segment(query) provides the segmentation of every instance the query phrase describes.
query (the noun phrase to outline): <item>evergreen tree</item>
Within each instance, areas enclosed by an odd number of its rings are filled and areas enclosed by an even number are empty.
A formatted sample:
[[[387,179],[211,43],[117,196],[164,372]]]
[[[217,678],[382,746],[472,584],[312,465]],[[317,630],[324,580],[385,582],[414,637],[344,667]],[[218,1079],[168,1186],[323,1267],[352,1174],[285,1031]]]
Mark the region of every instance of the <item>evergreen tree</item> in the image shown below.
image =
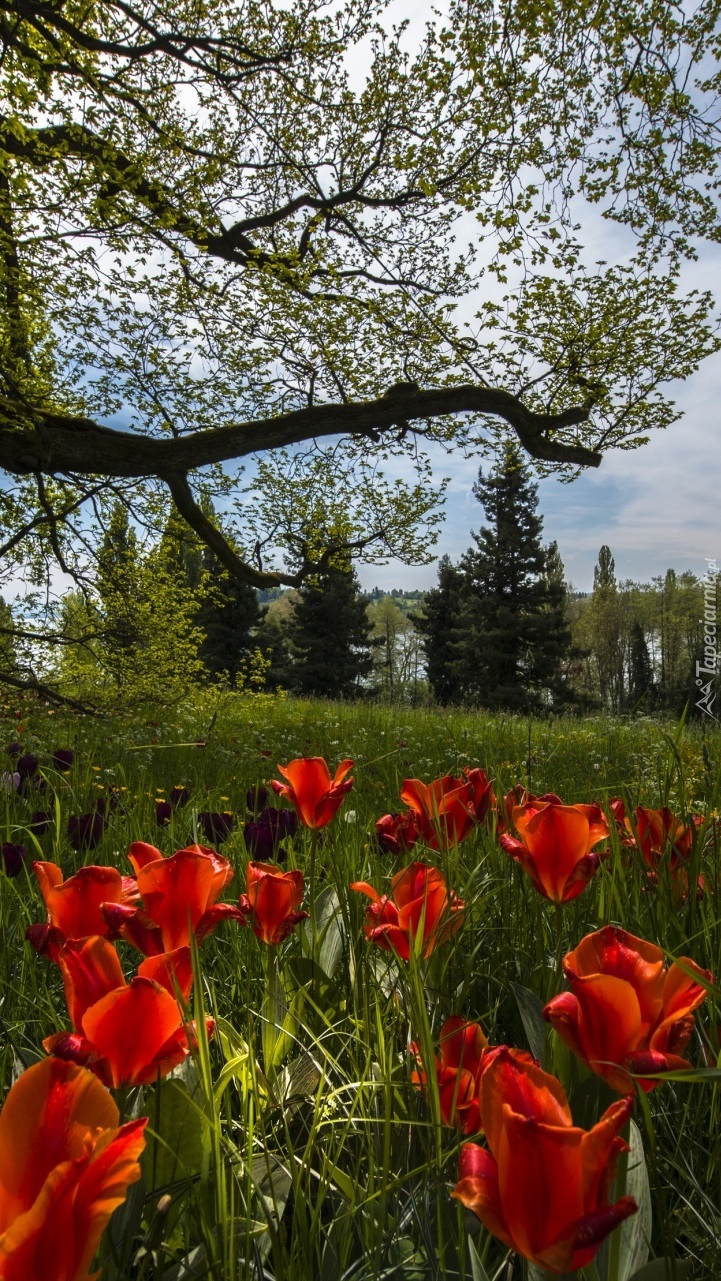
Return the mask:
[[[199,654],[210,676],[216,679],[226,672],[233,685],[244,661],[257,646],[255,634],[261,614],[255,589],[225,572],[211,551],[205,548],[202,559],[205,588],[197,614],[197,623],[205,635]]]
[[[177,582],[179,590],[193,592],[196,602],[194,622],[202,634],[199,657],[212,680],[226,674],[233,685],[244,661],[255,647],[253,634],[258,624],[260,611],[255,589],[228,574],[210,549],[203,545],[195,534],[172,508],[165,525],[159,548],[167,571]],[[211,501],[204,495],[200,504],[205,515],[215,522],[217,518]]]
[[[360,595],[357,577],[353,569],[332,568],[321,575],[312,583],[307,583],[301,588],[290,630],[290,634],[295,653],[293,689],[300,694],[333,698],[353,698],[363,693],[363,681],[370,676],[374,666],[373,651],[377,641],[371,636],[372,628],[366,612],[366,600]]]
[[[426,593],[422,613],[410,615],[422,637],[426,661],[426,673],[431,691],[436,701],[444,705],[462,702],[463,693],[460,676],[457,669],[455,643],[458,637],[458,622],[466,579],[464,572],[452,563],[447,555],[439,561],[438,585]]]
[[[476,548],[470,549],[460,564],[466,580],[453,647],[456,656],[452,664],[458,675],[465,700],[486,706],[525,710],[555,705],[570,696],[562,678],[562,664],[571,644],[566,617],[567,591],[557,547],[544,548],[541,541],[542,519],[537,513],[537,490],[516,446],[508,444],[501,460],[486,478],[481,471],[473,493],[483,505],[489,524],[475,536]]]
[[[633,624],[631,632],[629,659],[629,704],[631,710],[648,710],[648,706],[651,701],[654,685],[654,677],[653,668],[643,627],[640,621],[636,620]]]

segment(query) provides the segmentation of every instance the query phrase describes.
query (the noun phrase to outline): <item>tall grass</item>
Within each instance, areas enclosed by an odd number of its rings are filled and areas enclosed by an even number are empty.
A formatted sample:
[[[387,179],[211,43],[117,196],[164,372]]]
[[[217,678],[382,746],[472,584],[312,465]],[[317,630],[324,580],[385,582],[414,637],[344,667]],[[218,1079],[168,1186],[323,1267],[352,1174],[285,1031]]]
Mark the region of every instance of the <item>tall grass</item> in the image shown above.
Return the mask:
[[[29,866],[13,881],[0,872],[0,1071],[5,1091],[15,1072],[39,1058],[42,1038],[69,1025],[59,973],[23,943],[24,928],[42,917],[42,904],[29,863],[37,856],[59,862],[68,876],[83,862],[110,863],[129,871],[127,847],[140,838],[171,852],[194,838],[200,809],[246,810],[245,791],[294,756],[355,757],[355,787],[318,842],[315,934],[308,921],[275,950],[264,946],[251,931],[226,922],[198,951],[193,1017],[214,1016],[217,1032],[180,1071],[125,1100],[126,1113],[141,1110],[151,1118],[143,1178],[114,1219],[103,1245],[105,1277],[154,1281],[206,1277],[221,1281],[397,1281],[537,1275],[517,1258],[506,1272],[506,1252],[448,1195],[457,1178],[458,1134],[442,1124],[433,1087],[425,1097],[411,1083],[413,1040],[429,1063],[443,1021],[453,1013],[480,1020],[490,1041],[528,1048],[562,1079],[578,1122],[591,1126],[610,1099],[607,1088],[562,1046],[539,1017],[539,1006],[558,991],[557,946],[568,951],[587,933],[611,921],[721,975],[719,837],[711,818],[720,809],[720,730],[595,719],[531,723],[522,718],[208,695],[144,722],[79,720],[39,707],[6,708],[1,733],[39,755],[45,788],[20,798],[0,791],[1,839],[27,844]],[[624,795],[629,803],[710,816],[701,836],[708,893],[679,901],[667,877],[654,889],[617,845],[586,892],[563,909],[558,940],[556,917],[484,827],[444,855],[427,854],[466,903],[464,929],[429,958],[404,965],[368,945],[362,931],[365,899],[348,891],[350,881],[366,880],[382,889],[402,862],[380,853],[373,835],[375,818],[397,808],[401,780],[453,773],[468,765],[484,765],[501,792],[519,781],[540,794],[551,789],[569,803]],[[717,1082],[704,1068],[719,1060],[718,1001],[714,990],[699,1017],[689,1056],[699,1067],[698,1079],[660,1085],[637,1110],[651,1185],[651,1256],[692,1260],[694,1281],[710,1281],[721,1273],[721,1136]],[[84,811],[111,786],[121,797],[97,851],[74,854],[66,837],[67,815]],[[191,788],[192,800],[164,830],[155,826],[155,800],[179,783]],[[237,871],[232,897],[244,888],[245,851],[241,822],[221,850]],[[287,866],[309,870],[312,837],[303,830],[287,847]],[[68,776],[52,769],[51,753],[58,746],[74,746],[77,760]],[[49,832],[40,839],[29,830],[30,813],[39,808],[53,815]],[[120,944],[128,974],[138,960]]]

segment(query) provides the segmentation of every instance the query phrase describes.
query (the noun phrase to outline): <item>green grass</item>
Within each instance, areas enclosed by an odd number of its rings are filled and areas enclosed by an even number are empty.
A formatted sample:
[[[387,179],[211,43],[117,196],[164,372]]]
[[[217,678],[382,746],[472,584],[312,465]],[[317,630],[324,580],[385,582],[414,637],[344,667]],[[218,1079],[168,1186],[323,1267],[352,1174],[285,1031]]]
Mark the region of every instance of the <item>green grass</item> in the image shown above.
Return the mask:
[[[320,946],[312,958],[309,929],[300,928],[278,949],[265,948],[250,930],[226,923],[199,948],[194,1017],[204,1009],[216,1018],[217,1034],[180,1073],[125,1103],[146,1112],[154,1135],[144,1158],[144,1177],[113,1220],[102,1249],[106,1277],[171,1281],[206,1276],[219,1281],[425,1281],[431,1278],[492,1278],[504,1264],[505,1251],[448,1195],[457,1178],[458,1134],[438,1121],[437,1100],[423,1098],[411,1083],[411,1039],[430,1049],[449,1014],[480,1020],[490,1041],[543,1051],[546,1068],[560,1075],[579,1121],[590,1126],[608,1103],[605,1087],[565,1050],[544,1023],[540,1043],[530,992],[544,1002],[559,990],[554,966],[556,916],[484,827],[446,855],[427,854],[467,904],[463,930],[426,960],[404,966],[369,946],[361,933],[365,900],[347,890],[349,882],[364,879],[383,889],[399,863],[378,851],[372,831],[377,816],[401,808],[397,793],[404,777],[430,778],[482,764],[503,791],[519,781],[539,793],[553,789],[569,804],[624,795],[631,806],[668,804],[680,814],[714,814],[720,807],[721,731],[604,719],[532,722],[513,717],[207,695],[143,721],[79,719],[41,707],[6,707],[0,725],[0,746],[16,737],[40,758],[47,791],[24,799],[0,795],[1,839],[26,842],[32,856],[56,860],[68,876],[83,862],[113,863],[126,872],[129,842],[146,839],[169,853],[194,839],[194,812],[205,809],[244,810],[247,786],[274,776],[276,764],[304,754],[355,758],[355,787],[319,842],[316,912]],[[716,1081],[700,1080],[659,1086],[638,1113],[649,1172],[653,1213],[651,1256],[693,1260],[692,1281],[710,1281],[721,1273],[721,1134]],[[614,852],[586,891],[562,911],[563,949],[569,950],[589,931],[611,921],[721,975],[720,903],[714,892],[679,904],[665,882],[649,891],[638,867],[625,865],[616,842]],[[5,1092],[15,1071],[39,1058],[42,1038],[69,1025],[59,973],[22,942],[27,924],[43,919],[43,904],[30,867],[13,881],[0,873],[2,949],[0,957],[0,1071]],[[66,835],[67,815],[84,811],[110,786],[124,790],[98,850],[81,856],[71,851]],[[719,1014],[713,992],[698,1016],[688,1055],[695,1064],[717,1063]],[[193,800],[164,831],[155,826],[154,801],[178,783],[190,787]],[[241,824],[221,848],[238,874],[223,898],[235,899],[244,886],[245,852]],[[709,824],[703,871],[711,890],[718,885],[719,842]],[[288,846],[288,864],[309,871],[310,836],[302,831]],[[61,777],[49,762],[54,747],[74,746],[78,757],[70,774]],[[27,829],[34,809],[52,811],[53,827],[39,842]],[[120,949],[129,974],[139,958],[123,944]],[[526,1275],[526,1265],[514,1257],[514,1279]]]

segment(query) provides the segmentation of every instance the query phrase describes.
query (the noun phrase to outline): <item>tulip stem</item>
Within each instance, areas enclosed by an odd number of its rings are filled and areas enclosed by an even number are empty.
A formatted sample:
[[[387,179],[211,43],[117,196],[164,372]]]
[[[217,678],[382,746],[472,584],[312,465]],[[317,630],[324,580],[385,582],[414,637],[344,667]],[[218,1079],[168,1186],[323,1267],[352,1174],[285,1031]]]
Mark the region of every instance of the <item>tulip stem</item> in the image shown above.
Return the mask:
[[[311,956],[315,958],[317,927],[316,922],[316,892],[315,888],[316,870],[316,855],[319,832],[315,828],[311,830],[311,841],[309,875],[309,898],[311,941]]]

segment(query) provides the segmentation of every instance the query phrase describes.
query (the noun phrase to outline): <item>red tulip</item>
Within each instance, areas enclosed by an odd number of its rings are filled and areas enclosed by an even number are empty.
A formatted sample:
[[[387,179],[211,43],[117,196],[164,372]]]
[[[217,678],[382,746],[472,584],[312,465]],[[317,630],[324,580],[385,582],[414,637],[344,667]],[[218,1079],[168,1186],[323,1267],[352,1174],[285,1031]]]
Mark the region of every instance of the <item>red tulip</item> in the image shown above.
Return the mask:
[[[42,1043],[47,1052],[60,1059],[86,1065],[107,1085],[118,1088],[147,1084],[166,1074],[186,1057],[189,1051],[188,1035],[176,999],[172,993],[174,976],[182,996],[187,998],[192,981],[189,948],[184,948],[166,956],[153,956],[141,964],[137,975],[127,985],[112,943],[98,936],[78,941],[70,941],[61,948],[58,959],[63,976],[68,1007],[76,1032],[51,1035]],[[207,1020],[208,1033],[212,1034],[213,1020]]]
[[[533,799],[513,809],[513,821],[521,840],[504,833],[500,836],[501,845],[529,876],[538,892],[558,905],[567,902],[579,896],[610,851],[593,851],[592,847],[609,835],[608,823],[598,804],[564,806],[557,797]]]
[[[416,824],[416,815],[412,810],[401,813],[384,815],[376,821],[376,837],[379,848],[382,852],[396,855],[408,852],[417,841],[419,835]]]
[[[177,852],[171,857],[164,858],[159,850],[143,842],[135,842],[130,846],[129,857],[135,868],[142,908],[129,908],[118,905],[106,906],[103,911],[105,921],[147,956],[167,952],[189,944],[192,932],[199,943],[225,918],[243,921],[242,914],[234,904],[215,902],[233,876],[232,864],[207,847],[194,845]]]
[[[441,1119],[446,1125],[454,1125],[466,1135],[477,1133],[482,1127],[480,1108],[480,1081],[488,1046],[487,1040],[479,1024],[468,1021],[457,1015],[445,1020],[441,1029],[439,1047],[440,1054],[435,1063]],[[427,1088],[427,1075],[416,1044],[412,1044],[411,1049],[419,1061],[419,1070],[412,1072],[411,1079],[418,1087]]]
[[[505,795],[495,799],[496,830],[499,836],[508,830],[512,825],[513,810],[528,803],[538,801],[562,804],[561,800],[556,794],[548,793],[539,797],[520,784],[515,784]]]
[[[298,870],[284,872],[278,867],[268,862],[251,862],[247,863],[246,880],[246,893],[240,896],[240,909],[244,916],[248,916],[257,937],[267,944],[274,945],[281,943],[292,931],[299,922],[309,916],[308,912],[296,910],[302,902],[305,890],[303,874]]]
[[[108,937],[112,933],[101,910],[104,903],[126,906],[138,897],[136,881],[131,877],[123,877],[116,868],[91,865],[83,867],[74,875],[65,880],[61,869],[55,863],[38,861],[32,864],[48,911],[48,923],[29,926],[25,936],[39,953],[49,953],[55,960],[58,947],[68,939],[82,938],[96,934]]]
[[[640,806],[634,811],[635,825],[635,839],[631,838],[627,843],[637,847],[649,872],[649,879],[656,882],[660,872],[667,869],[670,874],[676,898],[686,898],[689,888],[689,872],[688,863],[692,853],[697,830],[705,821],[703,816],[696,816],[687,825],[666,806],[654,811]],[[698,876],[697,895],[702,898],[706,888],[704,876]],[[632,832],[631,824],[627,821],[626,826]]]
[[[476,822],[481,823],[496,807],[497,803],[492,784],[483,769],[478,767],[474,768],[467,767],[462,771],[465,778],[472,786],[473,790],[472,801]]]
[[[428,957],[437,945],[445,941],[462,926],[465,904],[448,887],[441,871],[423,862],[415,862],[392,876],[390,895],[381,895],[367,882],[351,883],[350,888],[369,897],[372,901],[367,909],[364,930],[366,937],[386,951],[394,952],[402,959],[408,961],[412,947],[418,947],[416,940],[420,939],[421,956]]]
[[[504,1046],[488,1051],[480,1083],[481,1107],[488,1148],[466,1143],[461,1149],[459,1181],[452,1195],[475,1213],[487,1229],[507,1246],[544,1269],[554,1273],[574,1271],[590,1263],[604,1238],[639,1207],[631,1197],[623,1197],[613,1205],[607,1203],[618,1155],[628,1147],[619,1136],[633,1105],[632,1095],[613,1104],[589,1132],[575,1126],[561,1082],[541,1070],[528,1056]]]
[[[342,803],[345,794],[351,790],[354,780],[344,778],[353,767],[354,762],[348,758],[340,762],[332,780],[326,761],[320,757],[294,759],[285,766],[277,765],[280,773],[288,780],[287,785],[273,779],[271,785],[276,793],[288,800],[295,810],[301,822],[310,829],[323,828],[332,820]]]
[[[417,779],[404,779],[400,794],[401,798],[414,814],[416,826],[421,840],[432,850],[445,850],[458,844],[469,836],[476,825],[475,811],[473,807],[474,783],[446,776],[426,784]]]
[[[99,1274],[88,1272],[103,1231],[115,1209],[124,1202],[129,1185],[140,1178],[139,1158],[144,1148],[147,1117],[119,1126],[119,1110],[107,1090],[85,1069],[51,1058],[29,1067],[14,1084],[0,1112],[0,1279],[9,1281],[90,1281]]]
[[[560,994],[547,1005],[543,1014],[570,1048],[614,1089],[624,1094],[634,1087],[630,1073],[659,1072],[688,1068],[692,1065],[678,1055],[688,1042],[693,1028],[693,1012],[705,999],[706,989],[684,970],[712,982],[712,976],[687,958],[682,958],[684,969],[675,962],[666,970],[663,950],[618,928],[608,926],[585,937],[575,950],[565,956],[563,966],[571,991]],[[639,1082],[645,1092],[651,1090],[657,1082],[646,1077]]]

